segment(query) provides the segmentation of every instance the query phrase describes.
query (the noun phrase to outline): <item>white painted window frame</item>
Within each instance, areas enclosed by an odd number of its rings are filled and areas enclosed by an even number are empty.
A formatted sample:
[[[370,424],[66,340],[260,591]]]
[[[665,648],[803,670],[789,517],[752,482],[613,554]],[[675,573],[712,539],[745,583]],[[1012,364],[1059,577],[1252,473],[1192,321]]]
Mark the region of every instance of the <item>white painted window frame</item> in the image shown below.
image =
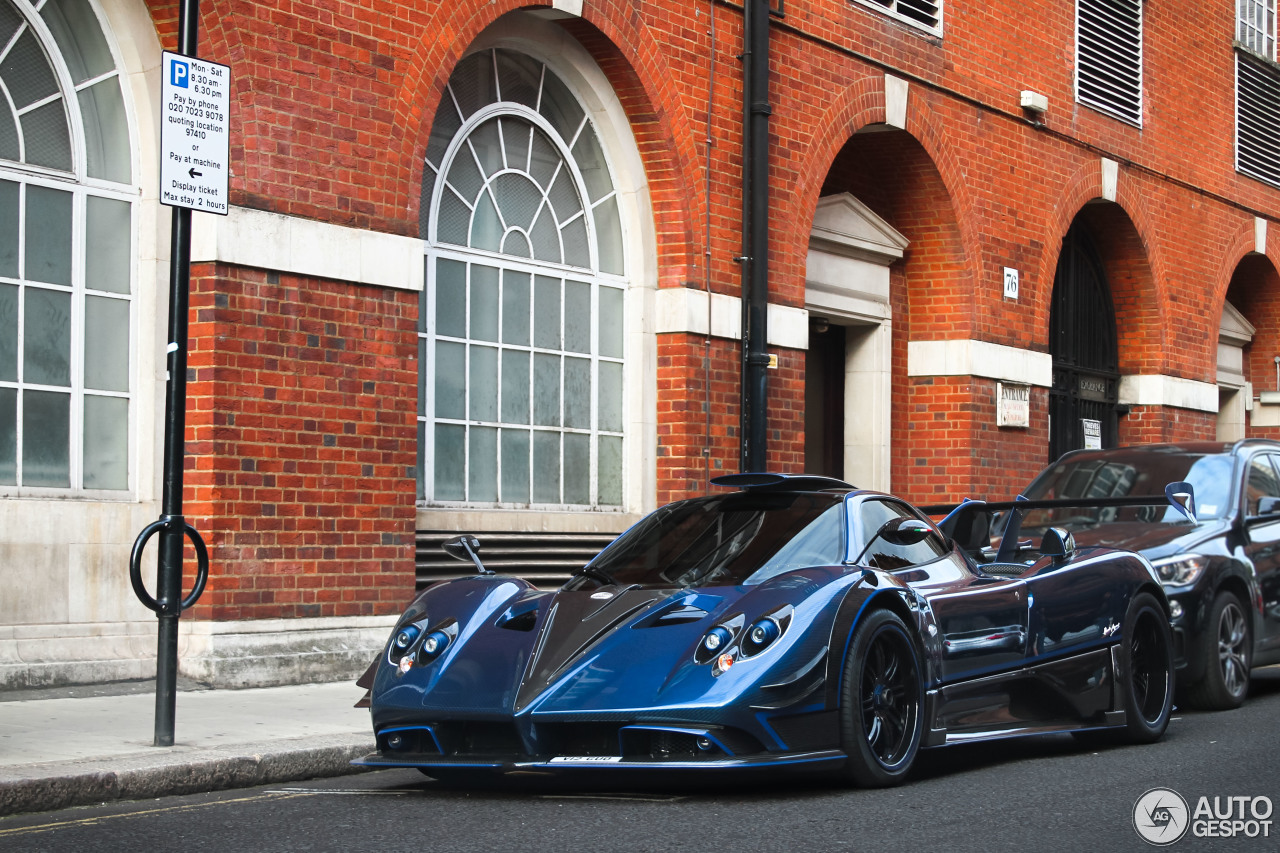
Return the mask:
[[[1235,0],[1237,25],[1236,38],[1242,48],[1271,61],[1277,61],[1277,0]]]
[[[943,36],[945,15],[945,0],[936,0],[937,12],[937,23],[933,26],[929,26],[922,22],[899,11],[899,7],[904,5],[904,0],[852,0],[857,4],[893,19],[910,27],[940,38]]]
[[[623,364],[624,375],[630,354],[629,340],[625,340],[621,359],[599,355],[598,287],[613,287],[623,292],[624,328],[629,325],[627,301],[628,278],[599,270],[599,245],[594,218],[594,209],[619,195],[618,171],[602,138],[602,155],[612,178],[613,190],[592,202],[571,150],[582,132],[590,125],[599,137],[600,129],[593,124],[592,111],[583,104],[584,116],[571,139],[564,139],[540,113],[516,103],[502,101],[484,106],[466,119],[451,140],[433,184],[432,198],[421,203],[430,205],[429,233],[425,235],[425,321],[418,337],[434,371],[436,342],[473,343],[503,349],[527,351],[532,355],[540,350],[532,341],[528,347],[437,335],[434,295],[437,260],[444,258],[555,277],[591,281],[591,354],[592,388],[590,406],[591,429],[564,427],[563,363],[561,368],[560,427],[540,427],[532,423],[504,425],[528,430],[531,439],[537,432],[590,435],[589,504],[450,501],[436,499],[433,493],[435,476],[433,427],[436,423],[503,428],[504,424],[436,417],[434,373],[422,375],[424,408],[418,413],[419,432],[425,445],[421,450],[422,506],[449,509],[531,509],[548,511],[623,510],[628,502],[628,439],[625,430],[630,402],[623,394],[623,431],[601,430],[598,425],[598,387],[600,362]],[[581,215],[586,218],[591,268],[515,258],[505,254],[437,242],[440,197],[446,192],[448,171],[471,133],[489,120],[506,114],[533,123],[556,147],[569,168],[583,204]],[[598,439],[602,436],[622,438],[621,504],[598,503]],[[466,454],[463,475],[464,484],[470,483],[470,442],[463,447]],[[619,207],[624,249],[628,246],[628,220]],[[501,450],[496,461],[499,488],[502,480]],[[540,56],[532,56],[544,65],[544,73],[556,71]],[[582,353],[569,353],[562,349],[556,352],[562,357],[583,357]],[[563,478],[565,451],[561,440],[560,470]],[[467,347],[465,369],[469,377],[471,346]],[[564,321],[564,291],[562,287],[560,315]],[[574,92],[570,80],[560,80]],[[501,413],[501,387],[497,404]],[[423,168],[435,170],[428,162]],[[534,475],[530,470],[531,490]],[[535,392],[531,384],[530,400]]]
[[[67,111],[70,134],[72,169],[70,173],[32,164],[0,161],[0,178],[20,184],[18,246],[21,254],[25,243],[25,205],[27,186],[42,186],[72,193],[72,258],[70,286],[3,278],[1,282],[19,285],[19,309],[18,361],[22,364],[25,330],[22,316],[26,289],[31,287],[71,293],[70,388],[0,381],[0,387],[70,393],[69,436],[69,488],[0,485],[0,498],[77,499],[100,501],[133,501],[138,491],[137,405],[138,273],[140,170],[137,155],[135,116],[129,86],[124,83],[122,58],[97,0],[89,0],[113,57],[114,69],[74,85],[57,45],[39,13],[48,0],[12,0],[50,58],[60,93],[28,106],[24,113],[59,97]],[[85,134],[77,93],[114,76],[119,82],[128,123],[133,183],[126,185],[89,177]],[[84,389],[85,304],[87,295],[123,300],[129,302],[128,391],[116,392]],[[129,290],[127,294],[90,290],[85,287],[87,199],[90,195],[122,201],[130,205]],[[122,398],[129,402],[126,428],[127,466],[126,489],[84,489],[85,395]],[[19,394],[16,414],[17,480],[22,483],[23,395]],[[7,96],[0,85],[0,96]]]

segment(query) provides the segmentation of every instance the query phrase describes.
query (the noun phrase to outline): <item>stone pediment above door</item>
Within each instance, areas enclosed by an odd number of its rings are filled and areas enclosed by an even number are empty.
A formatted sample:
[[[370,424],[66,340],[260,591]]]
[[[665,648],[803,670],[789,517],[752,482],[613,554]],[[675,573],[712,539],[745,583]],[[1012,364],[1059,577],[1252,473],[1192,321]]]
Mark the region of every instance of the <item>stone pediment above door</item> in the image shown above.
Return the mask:
[[[902,258],[910,241],[851,194],[843,193],[819,199],[811,232],[806,268],[806,307],[812,312],[838,320],[876,322],[889,320],[889,265]]]
[[[1217,352],[1217,379],[1219,384],[1231,387],[1243,387],[1246,381],[1244,373],[1244,348],[1251,343],[1256,330],[1240,311],[1228,302],[1224,302],[1220,325]]]

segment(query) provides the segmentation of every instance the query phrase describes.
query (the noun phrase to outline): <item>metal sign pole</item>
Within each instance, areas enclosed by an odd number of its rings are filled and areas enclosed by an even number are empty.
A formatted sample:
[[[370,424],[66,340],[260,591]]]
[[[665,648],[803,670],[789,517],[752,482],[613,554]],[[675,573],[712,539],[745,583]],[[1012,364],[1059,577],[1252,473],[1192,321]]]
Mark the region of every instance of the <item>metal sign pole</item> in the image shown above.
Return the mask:
[[[170,311],[168,327],[166,404],[163,470],[162,512],[160,519],[146,527],[135,542],[130,564],[131,579],[136,594],[143,603],[158,614],[158,628],[154,746],[173,746],[174,740],[177,672],[178,620],[183,609],[192,605],[203,590],[208,571],[207,551],[197,531],[186,522],[182,514],[190,265],[191,209],[177,206],[172,212],[170,280]],[[182,55],[194,57],[197,51],[198,0],[181,0],[179,10],[179,50]],[[149,537],[160,533],[156,596],[151,598],[142,584],[140,570],[142,552]],[[189,536],[195,549],[198,562],[196,584],[188,598],[182,598],[182,567],[184,543]]]
[[[165,424],[162,519],[169,522],[161,534],[157,584],[158,600],[162,609],[158,611],[157,673],[154,746],[170,746],[174,743],[177,668],[178,620],[181,612],[182,560],[185,537],[185,523],[182,515],[190,269],[191,209],[179,207],[173,210],[170,255],[170,307],[167,362],[168,373]],[[199,0],[181,0],[179,12],[179,53],[193,57],[197,56]]]

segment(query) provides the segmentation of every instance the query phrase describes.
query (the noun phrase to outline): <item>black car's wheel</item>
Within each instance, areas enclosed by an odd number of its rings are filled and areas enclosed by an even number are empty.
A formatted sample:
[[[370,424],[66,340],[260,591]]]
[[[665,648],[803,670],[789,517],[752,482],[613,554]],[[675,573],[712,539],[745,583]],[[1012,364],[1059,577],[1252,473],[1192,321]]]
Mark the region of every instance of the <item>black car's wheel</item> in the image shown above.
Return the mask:
[[[901,783],[908,774],[919,748],[923,725],[923,686],[919,654],[907,628],[898,616],[888,610],[878,610],[861,619],[853,635],[842,678],[841,732],[842,746],[848,757],[846,773],[849,780],[862,787],[883,787]]]
[[[1188,690],[1187,698],[1191,704],[1203,709],[1220,710],[1235,708],[1243,702],[1249,687],[1252,640],[1248,612],[1237,596],[1229,591],[1222,591],[1214,599],[1203,634],[1199,637],[1200,651],[1206,662],[1206,668],[1202,679]]]
[[[1172,708],[1174,667],[1171,630],[1167,614],[1153,595],[1140,592],[1131,602],[1125,620],[1121,657],[1121,685],[1125,702],[1127,735],[1130,741],[1146,743],[1161,738],[1168,725]]]

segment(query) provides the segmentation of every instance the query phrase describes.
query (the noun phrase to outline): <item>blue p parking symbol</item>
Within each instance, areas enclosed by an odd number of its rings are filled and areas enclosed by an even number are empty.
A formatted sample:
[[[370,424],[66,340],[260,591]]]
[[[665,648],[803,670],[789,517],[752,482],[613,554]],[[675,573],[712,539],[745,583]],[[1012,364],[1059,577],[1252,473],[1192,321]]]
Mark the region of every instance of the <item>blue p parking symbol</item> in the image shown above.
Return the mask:
[[[189,63],[174,60],[171,65],[171,85],[175,87],[184,88],[188,88],[189,76]]]

